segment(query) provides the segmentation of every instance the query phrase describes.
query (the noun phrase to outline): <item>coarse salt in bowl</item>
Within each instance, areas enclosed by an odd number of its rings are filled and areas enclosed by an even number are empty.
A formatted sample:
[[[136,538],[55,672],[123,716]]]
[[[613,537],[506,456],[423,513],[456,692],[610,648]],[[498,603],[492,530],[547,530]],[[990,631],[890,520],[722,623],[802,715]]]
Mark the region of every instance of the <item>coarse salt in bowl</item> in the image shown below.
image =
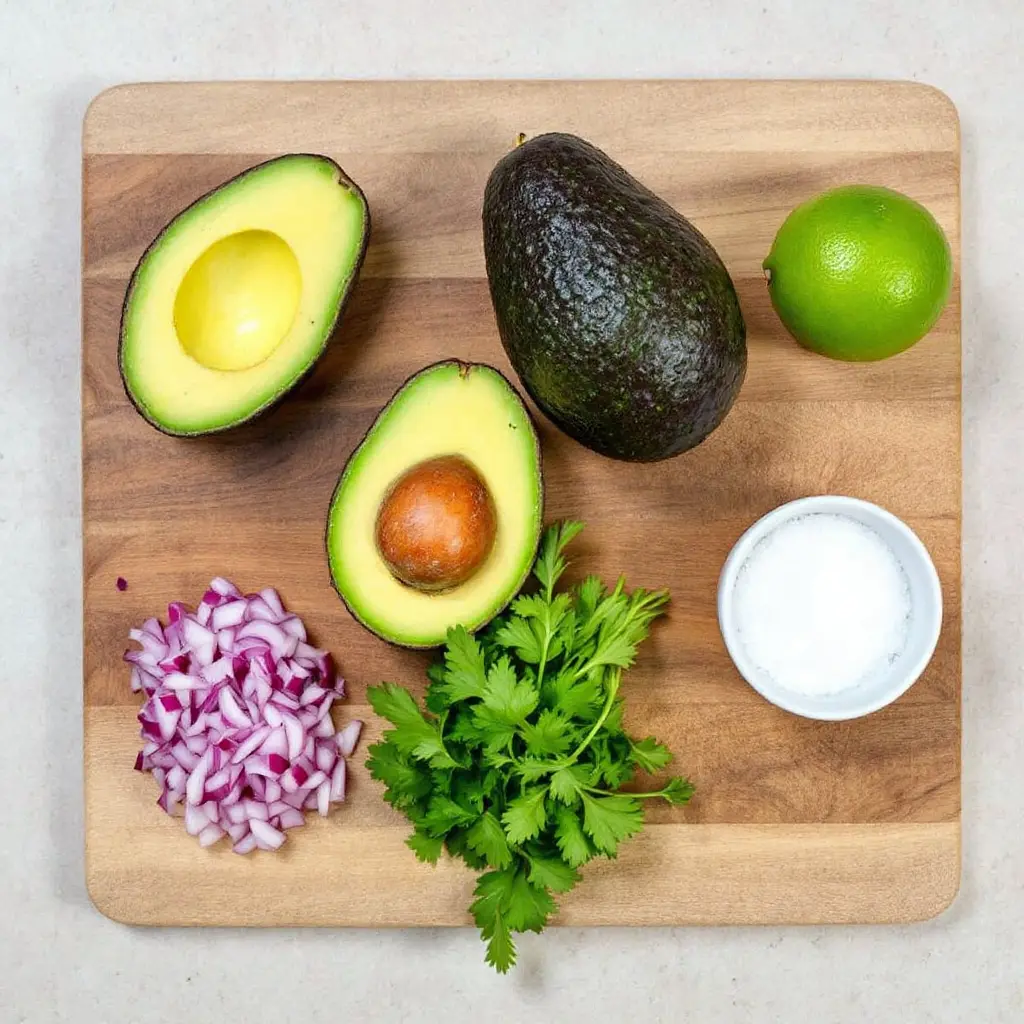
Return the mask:
[[[795,714],[819,720],[844,720],[860,717],[884,707],[902,695],[921,675],[934,653],[942,623],[942,598],[938,574],[925,546],[906,524],[878,505],[854,498],[828,495],[803,498],[781,506],[754,523],[737,542],[723,566],[718,589],[718,621],[729,655],[746,681],[772,703]]]

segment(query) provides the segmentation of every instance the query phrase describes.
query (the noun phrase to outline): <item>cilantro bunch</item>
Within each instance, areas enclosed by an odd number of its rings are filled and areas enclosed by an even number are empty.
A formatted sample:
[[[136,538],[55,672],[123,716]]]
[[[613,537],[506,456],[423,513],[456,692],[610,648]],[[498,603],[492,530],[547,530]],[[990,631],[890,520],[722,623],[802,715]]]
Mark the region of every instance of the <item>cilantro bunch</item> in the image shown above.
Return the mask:
[[[449,630],[443,660],[430,668],[424,711],[403,687],[387,682],[368,691],[374,711],[393,725],[371,749],[367,767],[386,787],[385,800],[406,814],[415,828],[407,843],[419,859],[435,864],[444,848],[481,873],[470,910],[488,945],[486,959],[502,974],[516,962],[512,931],[541,931],[555,909],[553,894],[567,892],[580,880],[579,869],[595,856],[615,857],[620,843],[643,829],[642,798],[660,798],[674,804],[686,803],[694,791],[687,780],[675,777],[656,792],[619,792],[639,769],[653,774],[672,759],[668,749],[651,737],[636,741],[622,729],[621,673],[633,664],[637,647],[668,603],[668,592],[626,591],[623,578],[610,591],[593,575],[569,591],[554,592],[566,566],[564,550],[584,525],[568,521],[546,529],[533,572],[539,586],[537,593],[522,595],[477,638],[461,627]]]

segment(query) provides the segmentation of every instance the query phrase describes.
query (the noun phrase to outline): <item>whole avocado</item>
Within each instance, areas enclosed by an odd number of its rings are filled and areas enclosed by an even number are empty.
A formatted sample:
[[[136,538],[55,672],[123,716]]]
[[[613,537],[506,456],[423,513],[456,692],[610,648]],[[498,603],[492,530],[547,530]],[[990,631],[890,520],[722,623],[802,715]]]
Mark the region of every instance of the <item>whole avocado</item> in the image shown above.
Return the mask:
[[[627,461],[654,461],[674,456],[699,444],[723,421],[741,388],[746,368],[745,326],[733,283],[713,247],[693,225],[592,144],[570,134],[552,132],[521,143],[496,165],[486,185],[483,210],[484,251],[491,295],[502,343],[526,390],[545,414],[566,433],[599,454]]]

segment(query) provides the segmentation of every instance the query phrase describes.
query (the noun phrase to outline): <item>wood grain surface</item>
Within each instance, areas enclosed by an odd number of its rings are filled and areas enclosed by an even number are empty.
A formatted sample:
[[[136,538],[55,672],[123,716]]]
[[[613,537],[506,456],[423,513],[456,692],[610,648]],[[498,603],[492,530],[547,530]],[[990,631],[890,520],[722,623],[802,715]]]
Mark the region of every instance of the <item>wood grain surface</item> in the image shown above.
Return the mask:
[[[390,678],[421,690],[426,656],[389,648],[356,625],[331,589],[321,540],[330,493],[348,455],[394,389],[421,365],[450,356],[508,366],[497,336],[483,269],[479,208],[486,176],[520,131],[569,130],[590,138],[693,220],[718,249],[736,281],[748,326],[750,363],[740,400],[721,428],[701,448],[668,462],[649,466],[617,464],[586,451],[540,419],[549,519],[570,515],[590,524],[575,548],[575,573],[627,574],[630,584],[671,588],[674,605],[625,682],[629,724],[667,740],[698,789],[689,808],[650,808],[650,828],[614,861],[592,865],[556,919],[565,924],[907,921],[931,916],[949,905],[960,881],[960,488],[959,130],[955,110],[941,93],[909,82],[668,82],[249,83],[122,86],[99,96],[84,126],[83,287],[84,667],[87,878],[96,907],[120,921],[150,924],[450,925],[464,923],[473,876],[453,863],[421,866],[401,842],[408,829],[361,766],[366,743],[380,733],[366,705],[366,686]],[[374,227],[363,275],[334,343],[302,388],[264,417],[227,435],[189,441],[162,436],[136,415],[120,388],[116,359],[119,314],[128,277],[147,243],[179,209],[228,177],[268,156],[301,149],[335,158],[367,193]],[[138,707],[121,660],[129,628],[178,597],[194,602],[215,573],[250,589],[273,584],[342,667],[351,694],[335,718],[367,717],[366,738],[354,760],[350,798],[328,820],[291,833],[280,855],[234,856],[228,849],[204,850],[156,806],[154,780],[134,772]],[[908,521],[930,549],[942,580],[946,619],[936,656],[920,681],[894,705],[859,722],[821,723],[795,718],[766,703],[740,679],[724,651],[714,612],[717,576],[730,547],[753,519],[788,499],[828,491],[874,500]],[[788,338],[770,307],[759,265],[790,208],[829,186],[858,180],[899,188],[928,205],[948,233],[958,268],[952,300],[931,335],[898,359],[858,367],[807,354]]]

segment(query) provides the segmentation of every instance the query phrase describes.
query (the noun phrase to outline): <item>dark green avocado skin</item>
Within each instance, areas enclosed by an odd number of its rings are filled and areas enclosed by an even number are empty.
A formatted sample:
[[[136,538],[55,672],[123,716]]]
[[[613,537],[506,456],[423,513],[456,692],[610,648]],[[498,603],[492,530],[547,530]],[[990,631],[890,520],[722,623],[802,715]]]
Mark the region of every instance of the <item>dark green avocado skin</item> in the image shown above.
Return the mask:
[[[484,250],[492,300],[503,346],[523,385],[540,409],[561,429],[587,447],[609,457],[631,461],[657,461],[699,445],[723,420],[740,390],[746,370],[745,326],[733,283],[715,250],[693,225],[592,144],[566,133],[540,135],[510,151],[494,168],[486,186],[483,210]]]

